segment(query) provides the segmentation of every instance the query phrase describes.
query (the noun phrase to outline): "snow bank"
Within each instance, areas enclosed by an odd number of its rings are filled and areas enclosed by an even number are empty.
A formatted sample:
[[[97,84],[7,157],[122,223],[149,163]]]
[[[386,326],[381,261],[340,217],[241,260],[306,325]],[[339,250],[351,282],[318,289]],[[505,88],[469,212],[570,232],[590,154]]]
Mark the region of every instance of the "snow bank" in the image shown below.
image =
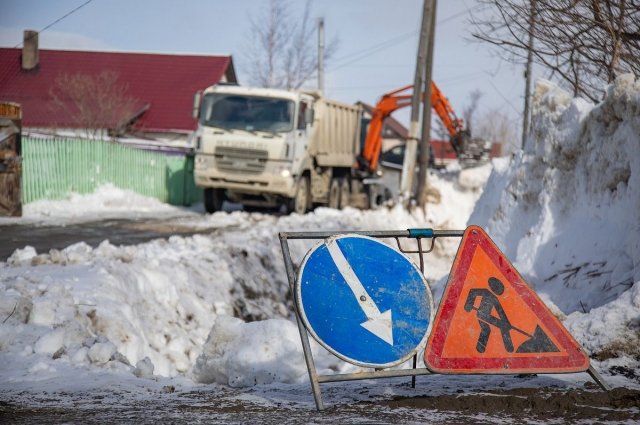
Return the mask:
[[[399,207],[374,211],[318,209],[307,215],[276,216],[241,212],[202,215],[193,213],[180,219],[185,223],[203,228],[218,229],[215,233],[153,241],[135,246],[115,246],[106,241],[94,248],[82,243],[40,254],[30,246],[18,250],[4,263],[0,263],[0,321],[5,320],[0,326],[0,361],[17,367],[0,368],[0,380],[9,383],[58,376],[73,368],[93,370],[117,371],[141,378],[188,375],[198,382],[223,382],[230,385],[251,385],[270,382],[296,382],[307,377],[296,324],[292,321],[292,306],[277,232],[282,231],[313,230],[404,229],[412,227],[463,228],[489,169],[431,174],[432,200],[426,217],[421,209],[411,213]],[[49,207],[51,216],[70,210],[79,221],[98,214],[132,218],[144,209],[150,214],[177,210],[108,186],[93,194],[26,208],[27,220],[41,217]],[[457,241],[442,241],[427,264],[427,275],[432,282],[448,272]],[[314,242],[291,241],[293,260],[299,262]],[[339,368],[334,356],[319,356],[319,368]],[[127,198],[126,210],[114,200]]]
[[[86,194],[71,193],[67,199],[54,201],[50,200],[39,200],[23,205],[23,217],[18,218],[12,217],[0,217],[0,225],[33,223],[58,225],[118,217],[139,218],[182,216],[189,213],[183,209],[177,208],[153,198],[144,196],[132,191],[116,187],[108,183],[99,186],[94,193]]]
[[[493,171],[469,221],[483,226],[533,287],[567,314],[571,313],[566,324],[593,354],[616,341],[637,340],[637,321],[640,311],[637,295],[640,271],[640,83],[630,75],[624,75],[608,88],[606,100],[595,106],[581,99],[575,99],[549,82],[541,81],[536,86],[533,102],[532,132],[525,151],[510,161],[495,161]]]
[[[215,382],[236,387],[250,386],[260,384],[269,384],[274,382],[293,383],[301,381],[307,372],[301,349],[299,332],[296,325],[288,320],[276,319],[247,323],[239,319],[219,315],[193,369],[193,377],[196,382],[207,383]]]

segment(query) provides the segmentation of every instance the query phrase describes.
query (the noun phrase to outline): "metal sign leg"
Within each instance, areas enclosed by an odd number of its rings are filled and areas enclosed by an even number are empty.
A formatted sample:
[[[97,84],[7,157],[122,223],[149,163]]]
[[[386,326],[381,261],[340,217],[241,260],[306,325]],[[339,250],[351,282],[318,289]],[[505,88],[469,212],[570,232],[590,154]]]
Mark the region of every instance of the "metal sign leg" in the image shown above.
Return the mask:
[[[600,374],[596,371],[594,367],[590,363],[588,371],[587,369],[587,371],[592,378],[600,387],[603,391],[610,391],[611,387],[604,381]]]
[[[309,341],[308,334],[296,311],[296,318],[301,338],[305,359],[307,365],[309,377],[314,397],[317,410],[320,411],[324,410],[324,407],[321,396],[320,384],[319,383]]]
[[[310,345],[308,334],[301,320],[296,303],[294,301],[294,309],[306,363],[317,410],[320,411],[324,410],[319,383]],[[281,238],[281,245],[283,253],[285,266],[289,283],[292,293],[295,280],[295,273],[287,241],[283,238]]]

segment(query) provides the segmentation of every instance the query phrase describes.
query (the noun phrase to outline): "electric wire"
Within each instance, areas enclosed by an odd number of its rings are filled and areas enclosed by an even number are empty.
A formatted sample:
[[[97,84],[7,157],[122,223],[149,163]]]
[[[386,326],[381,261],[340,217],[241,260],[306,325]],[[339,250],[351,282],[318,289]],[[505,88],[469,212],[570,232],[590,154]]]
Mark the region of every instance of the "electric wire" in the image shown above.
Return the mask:
[[[57,19],[40,30],[36,32],[39,34],[43,32],[64,19],[70,16],[76,12],[90,3],[94,1],[95,0],[87,0],[86,2],[78,6],[72,10],[61,17]],[[24,42],[24,40],[13,47],[17,48],[21,46]]]
[[[86,1],[53,21],[35,33],[37,34],[30,37],[34,37],[39,34],[47,30],[53,26],[77,12],[95,0],[86,0]],[[20,73],[20,66],[15,66],[13,65],[9,67],[4,67],[4,69],[0,69],[0,87],[2,87],[5,83],[9,83],[14,77]],[[25,40],[24,40],[19,43],[12,48],[14,49],[20,48],[23,45]],[[5,95],[11,96],[12,93],[6,93],[5,91]]]
[[[420,30],[415,30],[401,34],[393,38],[377,44],[368,47],[356,52],[335,59],[338,64],[331,67],[327,74],[339,69],[340,69],[383,50],[396,45],[403,41],[417,36]],[[461,11],[437,21],[436,25],[440,25],[466,14],[469,14],[483,7],[481,4],[470,8],[468,7]],[[341,63],[340,61],[345,61]]]

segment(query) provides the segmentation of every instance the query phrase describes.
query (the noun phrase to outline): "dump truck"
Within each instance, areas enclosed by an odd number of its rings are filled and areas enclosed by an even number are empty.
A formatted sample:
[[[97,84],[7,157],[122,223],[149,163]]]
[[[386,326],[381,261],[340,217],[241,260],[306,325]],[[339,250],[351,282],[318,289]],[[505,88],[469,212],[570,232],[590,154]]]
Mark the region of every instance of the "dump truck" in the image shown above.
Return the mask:
[[[196,185],[203,188],[205,209],[210,213],[221,210],[225,200],[248,207],[266,207],[277,208],[285,205],[289,211],[302,214],[316,206],[369,208],[385,201],[386,191],[376,173],[359,169],[357,163],[364,140],[362,107],[330,100],[315,92],[248,87],[218,84],[194,95],[194,116],[199,122],[195,135],[195,160],[194,173]]]

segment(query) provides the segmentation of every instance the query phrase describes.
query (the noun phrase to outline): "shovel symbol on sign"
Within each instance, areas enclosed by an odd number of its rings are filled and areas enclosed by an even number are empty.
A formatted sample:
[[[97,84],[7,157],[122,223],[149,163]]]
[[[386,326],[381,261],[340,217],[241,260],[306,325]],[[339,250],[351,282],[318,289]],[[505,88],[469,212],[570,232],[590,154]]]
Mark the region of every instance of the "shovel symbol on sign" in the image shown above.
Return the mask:
[[[504,291],[504,284],[494,276],[488,279],[489,290],[485,288],[475,288],[470,290],[463,309],[468,312],[475,310],[477,314],[477,318],[481,329],[476,348],[479,353],[484,353],[492,330],[492,326],[496,328],[500,331],[506,352],[514,352],[513,342],[511,338],[510,331],[515,331],[530,338],[524,342],[514,351],[517,353],[530,353],[559,352],[559,350],[540,327],[536,325],[533,335],[511,324],[498,298]],[[473,306],[477,298],[481,300],[478,307]],[[494,309],[499,317],[496,317],[491,314]]]

